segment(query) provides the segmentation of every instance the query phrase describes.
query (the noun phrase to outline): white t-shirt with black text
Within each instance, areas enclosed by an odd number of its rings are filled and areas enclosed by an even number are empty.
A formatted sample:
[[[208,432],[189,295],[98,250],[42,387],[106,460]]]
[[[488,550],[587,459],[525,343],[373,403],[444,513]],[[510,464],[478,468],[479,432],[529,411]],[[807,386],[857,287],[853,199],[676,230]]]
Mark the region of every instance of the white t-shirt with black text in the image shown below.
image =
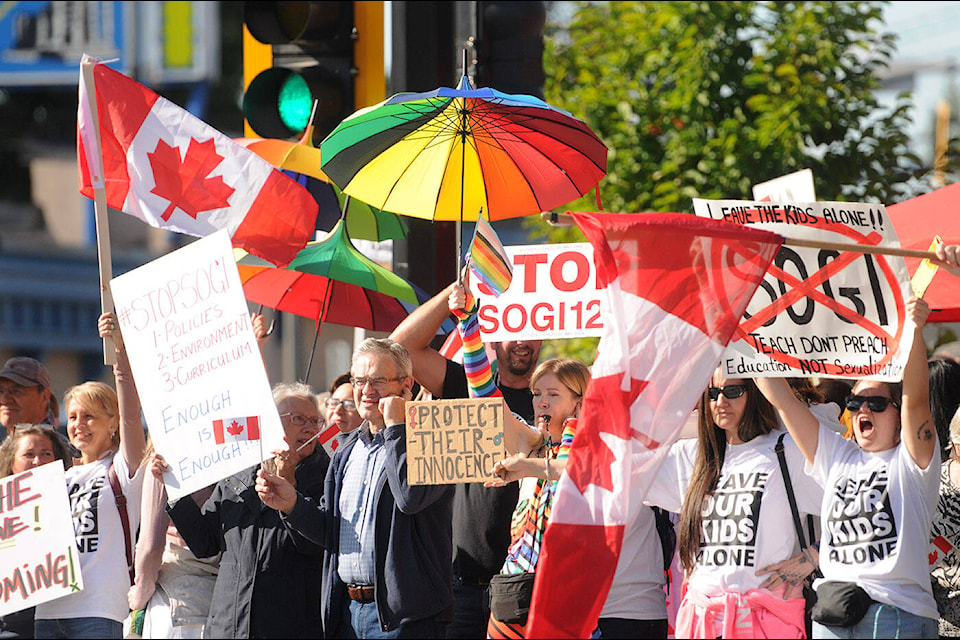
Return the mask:
[[[124,549],[125,540],[119,513],[108,477],[108,470],[112,461],[122,491],[125,497],[131,537],[134,543],[139,524],[142,487],[144,474],[142,466],[132,479],[123,455],[118,452],[91,463],[73,466],[65,472],[68,496],[71,508],[76,539],[80,554],[80,568],[84,586],[83,590],[37,606],[35,619],[66,619],[88,617],[100,617],[122,622],[130,612],[127,597],[130,581]]]
[[[827,581],[857,582],[876,601],[895,606],[915,615],[935,619],[939,617],[932,591],[928,556],[931,521],[937,505],[939,486],[939,445],[926,469],[920,469],[902,444],[882,452],[865,452],[856,443],[820,426],[818,445],[811,474],[823,484],[825,493],[821,516],[820,568],[825,578],[814,585]]]
[[[800,549],[775,446],[783,430],[779,429],[743,444],[727,445],[716,492],[704,500],[701,540],[694,571],[687,579],[690,587],[707,596],[714,596],[726,592],[745,593],[757,589],[768,576],[756,576],[755,571],[797,555]],[[699,442],[688,438],[673,445],[651,486],[645,502],[679,513],[689,483]],[[822,502],[822,489],[804,470],[804,459],[789,433],[784,438],[784,450],[800,515],[818,513]]]

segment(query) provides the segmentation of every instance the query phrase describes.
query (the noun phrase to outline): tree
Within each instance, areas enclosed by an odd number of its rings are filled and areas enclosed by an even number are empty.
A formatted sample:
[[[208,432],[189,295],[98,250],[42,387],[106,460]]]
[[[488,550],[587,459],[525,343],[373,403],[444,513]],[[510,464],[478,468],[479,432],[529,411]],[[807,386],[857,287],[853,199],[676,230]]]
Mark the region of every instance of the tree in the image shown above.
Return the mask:
[[[900,94],[893,106],[883,110],[874,95],[881,72],[895,52],[895,35],[881,32],[884,3],[872,2],[577,2],[568,26],[548,23],[545,59],[547,101],[583,119],[609,146],[608,174],[599,187],[603,210],[622,212],[692,212],[692,198],[751,199],[752,185],[807,167],[813,171],[818,199],[894,203],[909,197],[928,168],[908,149],[911,102],[908,94]],[[530,228],[556,242],[583,241],[578,229],[548,229],[530,224]],[[567,205],[570,210],[597,210],[593,193]]]

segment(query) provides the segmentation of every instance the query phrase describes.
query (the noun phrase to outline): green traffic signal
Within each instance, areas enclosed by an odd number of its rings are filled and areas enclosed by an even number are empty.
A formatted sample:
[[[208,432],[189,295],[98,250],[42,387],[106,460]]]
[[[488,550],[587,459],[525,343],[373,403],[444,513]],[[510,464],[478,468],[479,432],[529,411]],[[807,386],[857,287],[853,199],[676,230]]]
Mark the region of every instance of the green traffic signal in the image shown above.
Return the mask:
[[[278,94],[277,108],[280,120],[293,133],[303,132],[308,125],[313,103],[313,98],[308,84],[300,75],[292,74],[283,81]]]

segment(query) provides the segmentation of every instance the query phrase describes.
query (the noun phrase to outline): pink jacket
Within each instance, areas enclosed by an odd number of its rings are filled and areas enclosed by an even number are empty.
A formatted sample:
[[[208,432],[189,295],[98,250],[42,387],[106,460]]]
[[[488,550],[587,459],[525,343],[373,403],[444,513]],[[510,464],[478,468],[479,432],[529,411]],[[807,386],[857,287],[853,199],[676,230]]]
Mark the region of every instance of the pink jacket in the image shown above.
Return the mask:
[[[715,620],[717,613],[722,612],[723,616],[722,638],[767,638],[802,639],[806,637],[804,623],[805,599],[782,600],[767,591],[755,590],[742,594],[729,592],[714,596],[707,596],[688,588],[678,610],[675,628],[675,638],[716,638]]]

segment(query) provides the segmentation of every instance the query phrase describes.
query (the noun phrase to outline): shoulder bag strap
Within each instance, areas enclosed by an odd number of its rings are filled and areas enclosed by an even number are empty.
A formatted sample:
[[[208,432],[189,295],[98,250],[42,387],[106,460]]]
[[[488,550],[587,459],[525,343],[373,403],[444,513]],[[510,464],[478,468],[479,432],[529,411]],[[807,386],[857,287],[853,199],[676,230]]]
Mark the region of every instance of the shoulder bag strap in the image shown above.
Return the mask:
[[[783,442],[785,434],[781,434],[775,446],[775,451],[777,454],[787,494],[793,517],[795,527],[801,550],[805,550],[807,545],[799,515],[797,504],[793,489],[789,471],[785,458]]]
[[[126,504],[126,499],[122,491],[113,463],[111,462],[108,471],[109,481],[115,497],[115,501],[120,517],[125,543],[125,549],[128,571],[131,585],[134,585],[134,566],[131,548],[131,535]]]

